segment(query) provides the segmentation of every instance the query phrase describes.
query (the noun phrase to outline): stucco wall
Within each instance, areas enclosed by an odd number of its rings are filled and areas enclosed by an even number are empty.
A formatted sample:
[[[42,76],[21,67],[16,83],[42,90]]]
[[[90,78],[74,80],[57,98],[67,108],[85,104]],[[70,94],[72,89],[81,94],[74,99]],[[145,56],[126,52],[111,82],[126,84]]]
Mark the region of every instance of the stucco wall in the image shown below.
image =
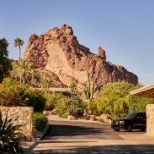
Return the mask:
[[[146,110],[147,122],[147,135],[154,136],[154,104],[149,104],[146,106]]]
[[[21,127],[23,133],[28,134],[32,133],[33,124],[32,121],[33,111],[33,107],[6,107],[0,106],[0,109],[2,113],[2,117],[4,118],[7,112],[8,116],[8,118],[10,118],[16,122],[13,123],[18,124],[26,124]],[[15,120],[16,119],[18,120]]]

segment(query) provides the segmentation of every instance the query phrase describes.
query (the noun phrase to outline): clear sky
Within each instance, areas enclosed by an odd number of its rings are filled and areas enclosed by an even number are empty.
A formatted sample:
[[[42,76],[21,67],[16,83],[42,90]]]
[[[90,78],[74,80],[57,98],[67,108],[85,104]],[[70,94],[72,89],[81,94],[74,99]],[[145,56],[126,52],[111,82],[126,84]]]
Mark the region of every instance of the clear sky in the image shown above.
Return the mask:
[[[114,64],[124,66],[129,71],[137,75],[141,84],[146,85],[154,83],[154,44],[154,0],[24,0],[26,1],[18,0],[0,0],[0,38],[6,38],[9,43],[9,58],[18,59],[18,48],[14,48],[14,39],[17,37],[21,38],[25,43],[21,49],[23,54],[30,35],[34,33],[38,35],[42,34],[55,27],[61,27],[62,24],[68,24],[73,28],[74,34],[78,38],[79,43],[89,48],[92,53],[97,53],[99,45],[106,51],[107,60]]]

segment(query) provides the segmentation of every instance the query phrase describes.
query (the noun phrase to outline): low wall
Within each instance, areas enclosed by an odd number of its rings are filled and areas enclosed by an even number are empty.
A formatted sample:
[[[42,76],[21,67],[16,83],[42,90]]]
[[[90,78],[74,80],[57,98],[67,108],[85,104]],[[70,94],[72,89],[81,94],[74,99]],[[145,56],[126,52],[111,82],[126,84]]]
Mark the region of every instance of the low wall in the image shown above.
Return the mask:
[[[147,127],[147,135],[152,136],[154,136],[154,104],[148,104],[146,107],[146,113]]]
[[[5,117],[6,113],[8,114],[8,118],[10,118],[16,122],[13,123],[18,124],[26,124],[24,125],[19,129],[21,129],[23,133],[27,134],[31,134],[32,133],[33,125],[32,119],[33,113],[33,107],[8,107],[0,106],[0,110],[2,113],[2,117]],[[15,120],[16,119],[18,120]]]

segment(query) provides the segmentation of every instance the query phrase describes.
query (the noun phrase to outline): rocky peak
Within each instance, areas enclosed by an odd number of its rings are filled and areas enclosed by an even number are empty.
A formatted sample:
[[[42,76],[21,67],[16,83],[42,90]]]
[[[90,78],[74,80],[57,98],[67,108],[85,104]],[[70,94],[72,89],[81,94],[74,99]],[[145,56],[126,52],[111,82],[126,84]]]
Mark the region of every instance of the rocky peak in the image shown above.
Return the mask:
[[[73,32],[72,27],[68,26],[70,25],[63,24],[61,27],[61,30],[67,35],[73,35]]]
[[[101,88],[105,83],[112,82],[120,80],[124,80],[130,83],[134,84],[138,84],[138,79],[136,75],[128,71],[123,67],[114,65],[110,62],[106,62],[106,55],[105,50],[100,47],[98,49],[98,54],[93,54],[88,48],[83,45],[79,44],[77,37],[73,35],[72,27],[68,25],[64,24],[59,28],[56,27],[47,31],[45,34],[40,35],[32,34],[29,39],[24,53],[24,58],[27,59],[36,64],[37,68],[46,70],[49,72],[53,72],[64,85],[68,86],[72,84],[72,83],[76,83],[78,91],[83,91],[83,85],[87,80],[87,70],[90,75],[90,79],[96,86],[96,90]]]
[[[98,50],[98,57],[99,55],[102,59],[106,60],[106,54],[104,49],[101,48],[103,47],[99,47]]]

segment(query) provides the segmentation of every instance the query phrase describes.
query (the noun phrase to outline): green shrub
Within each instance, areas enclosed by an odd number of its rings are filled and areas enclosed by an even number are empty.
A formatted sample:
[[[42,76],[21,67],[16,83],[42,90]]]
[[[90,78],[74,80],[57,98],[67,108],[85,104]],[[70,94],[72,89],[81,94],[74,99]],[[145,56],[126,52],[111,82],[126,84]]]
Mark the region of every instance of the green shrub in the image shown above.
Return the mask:
[[[102,118],[98,118],[97,121],[101,122],[105,122],[104,121]]]
[[[26,99],[28,100],[26,102],[28,106],[30,106],[34,107],[34,111],[38,112],[42,112],[45,108],[45,104],[46,100],[42,93],[43,92],[41,92],[37,90],[32,89],[28,89],[28,90],[24,96],[25,100]]]
[[[85,103],[75,100],[69,99],[71,98],[64,97],[60,99],[59,99],[56,104],[55,108],[57,109],[57,113],[59,116],[60,117],[67,118],[68,115],[71,115],[76,117],[77,115],[78,117],[79,111],[83,110],[82,111],[86,108],[86,107]]]
[[[125,81],[119,81],[117,82],[109,83],[103,86],[96,101],[97,105],[97,110],[101,113],[107,114],[111,116],[113,118],[111,119],[116,119],[122,117],[128,113],[129,109],[129,92],[133,89],[134,85],[129,83]]]
[[[46,100],[42,92],[39,91],[34,89],[29,88],[29,86],[25,84],[19,84],[19,82],[18,82],[7,78],[3,80],[2,84],[0,84],[0,105],[9,106],[30,106],[34,107],[34,111],[37,111],[42,112],[45,108],[45,104]]]
[[[99,114],[99,111],[97,109],[97,102],[94,100],[93,100],[89,102],[88,105],[88,109],[90,112],[90,114],[97,115]]]
[[[24,85],[22,84],[20,85],[19,83],[8,78],[5,78],[2,83],[1,85],[0,83],[0,105],[11,106],[21,106],[26,105],[23,96],[24,98],[24,94],[27,89],[28,89],[28,85]]]
[[[53,95],[50,93],[44,93],[44,97],[46,98],[45,109],[46,110],[51,110],[55,109],[56,104],[58,100],[62,97],[61,95],[57,93],[54,95]]]
[[[48,122],[48,120],[46,116],[39,112],[34,112],[33,117],[33,125],[37,128],[35,129],[42,132],[43,131],[44,131],[45,128]]]

